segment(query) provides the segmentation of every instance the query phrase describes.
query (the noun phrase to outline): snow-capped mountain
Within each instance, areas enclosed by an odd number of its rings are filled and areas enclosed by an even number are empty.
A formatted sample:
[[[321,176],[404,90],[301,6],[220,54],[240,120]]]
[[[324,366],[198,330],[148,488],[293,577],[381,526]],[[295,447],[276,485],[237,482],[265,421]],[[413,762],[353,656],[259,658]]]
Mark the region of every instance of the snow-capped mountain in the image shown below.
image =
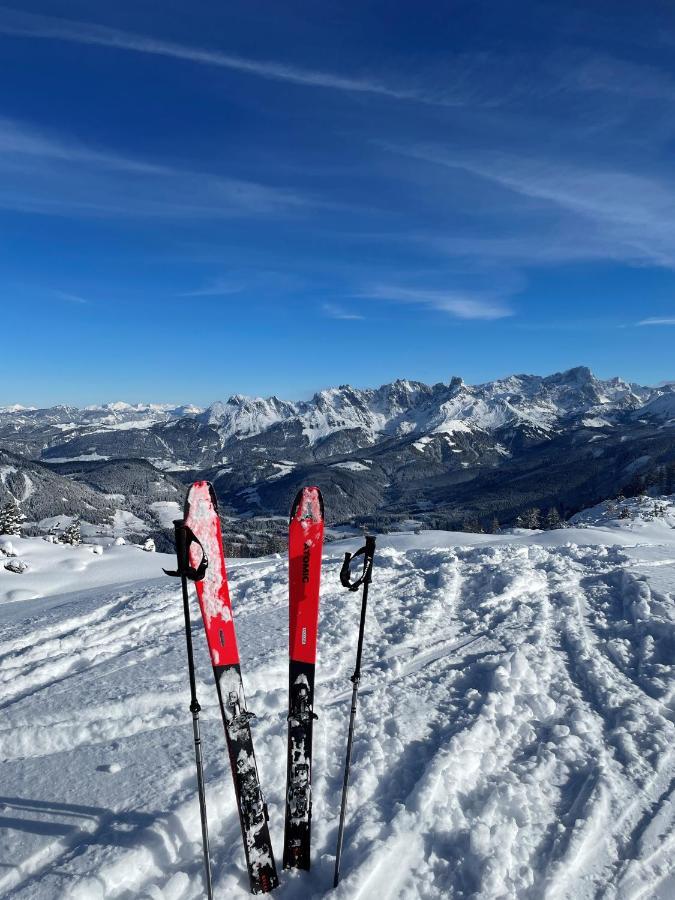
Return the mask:
[[[202,408],[191,405],[179,406],[168,404],[137,403],[133,405],[122,400],[101,405],[92,405],[81,408],[65,405],[44,408],[28,407],[17,404],[0,407],[0,426],[35,427],[42,425],[51,425],[66,430],[84,426],[119,427],[148,427],[153,424],[169,421],[187,415],[196,415],[202,412]]]
[[[523,507],[556,505],[567,512],[597,502],[640,478],[660,477],[675,455],[675,387],[644,387],[618,378],[599,379],[585,366],[548,376],[515,375],[473,386],[458,377],[432,385],[401,379],[371,390],[344,385],[319,391],[311,399],[293,402],[274,397],[256,398],[237,395],[203,409],[165,405],[113,403],[81,410],[63,405],[43,410],[7,407],[0,411],[0,447],[49,464],[68,476],[68,465],[96,467],[124,459],[141,459],[184,480],[200,475],[213,480],[224,508],[235,514],[285,514],[296,487],[312,481],[322,485],[334,521],[363,516],[424,516],[429,523],[458,527],[464,519],[497,517],[510,523]]]
[[[383,435],[400,436],[450,433],[454,430],[479,429],[487,432],[508,426],[528,426],[540,432],[552,431],[574,416],[605,416],[636,409],[661,394],[661,390],[627,383],[618,378],[604,381],[596,378],[588,368],[580,367],[567,372],[546,377],[519,375],[475,386],[468,385],[455,376],[448,384],[427,385],[420,382],[399,380],[376,389],[359,389],[347,385],[320,391],[308,401],[292,403],[275,398],[251,398],[237,395],[224,402],[215,403],[202,414],[201,420],[215,426],[225,442],[230,438],[257,435],[282,422],[298,427],[311,446],[340,431],[362,430],[366,443],[372,443]]]
[[[341,431],[361,431],[366,444],[385,436],[444,434],[467,429],[491,432],[506,427],[528,427],[540,433],[551,432],[573,418],[612,418],[628,411],[641,410],[656,415],[675,398],[675,389],[671,384],[661,388],[644,387],[618,379],[598,380],[587,367],[580,367],[550,376],[516,375],[472,387],[456,376],[447,384],[428,385],[417,381],[398,380],[375,389],[361,389],[346,385],[319,391],[308,401],[292,402],[276,398],[247,397],[238,393],[225,401],[217,401],[204,410],[198,407],[117,402],[82,408],[59,406],[43,409],[14,406],[0,407],[0,425],[17,429],[52,425],[68,433],[89,427],[123,430],[175,424],[183,418],[214,428],[224,447],[229,441],[258,436],[284,423],[289,435],[299,430],[308,448]],[[649,406],[663,397],[663,403]]]
[[[217,402],[208,407],[198,418],[206,424],[215,426],[224,441],[231,438],[248,437],[258,434],[275,424],[294,415],[297,409],[294,404],[271,397],[266,399],[249,397],[239,394],[231,397],[225,402]]]

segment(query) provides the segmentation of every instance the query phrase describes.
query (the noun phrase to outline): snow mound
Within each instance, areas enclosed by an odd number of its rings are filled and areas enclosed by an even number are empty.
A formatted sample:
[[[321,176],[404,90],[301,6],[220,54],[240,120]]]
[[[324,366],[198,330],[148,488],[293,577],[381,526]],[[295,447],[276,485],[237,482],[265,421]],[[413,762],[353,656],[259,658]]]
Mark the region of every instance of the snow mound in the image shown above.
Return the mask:
[[[570,524],[583,527],[604,525],[631,530],[649,528],[658,533],[659,529],[675,528],[675,495],[654,498],[646,495],[608,500],[577,514],[570,519]]]

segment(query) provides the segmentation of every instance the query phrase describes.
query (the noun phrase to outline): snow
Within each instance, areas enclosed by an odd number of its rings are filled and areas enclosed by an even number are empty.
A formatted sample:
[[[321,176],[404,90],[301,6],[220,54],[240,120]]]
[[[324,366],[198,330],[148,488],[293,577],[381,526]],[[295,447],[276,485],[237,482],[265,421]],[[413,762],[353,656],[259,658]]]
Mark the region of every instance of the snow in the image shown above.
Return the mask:
[[[331,465],[331,468],[337,468],[354,471],[368,471],[370,467],[365,461],[343,461]]]
[[[663,900],[674,897],[672,849],[675,838],[673,688],[675,549],[675,498],[668,499],[664,515],[653,516],[654,499],[626,501],[634,518],[620,521],[608,504],[579,515],[573,529],[488,536],[434,531],[378,537],[367,624],[341,882],[335,893],[331,886],[360,598],[341,589],[337,576],[345,550],[357,549],[359,537],[326,545],[322,587],[313,780],[313,867],[310,873],[281,872],[287,729],[287,564],[283,555],[228,563],[248,707],[257,714],[252,730],[282,885],[274,895],[289,900],[335,896],[337,900],[500,898]],[[11,539],[30,569],[21,575],[0,570],[0,751],[3,773],[0,894],[18,900],[202,897],[200,831],[179,584],[159,574],[173,559],[129,546],[106,548],[100,557],[85,547],[62,547],[37,539]],[[193,626],[216,896],[236,900],[249,894],[222,726],[202,626]],[[38,599],[7,602],[20,588]]]
[[[670,389],[643,406],[635,415],[639,418],[646,416],[661,419],[665,422],[672,422],[675,418],[675,390]]]
[[[433,437],[429,436],[423,436],[411,445],[421,452],[423,452],[425,447],[430,443],[433,442]]]
[[[16,467],[9,465],[0,466],[0,482],[4,485],[8,476],[12,474],[16,474],[18,471]]]
[[[148,461],[156,468],[162,471],[188,471],[193,470],[194,466],[189,465],[183,461],[178,460],[174,461],[160,458],[154,458],[148,457]]]
[[[24,491],[22,496],[20,500],[23,503],[33,495],[35,491],[35,486],[33,482],[27,473],[23,473],[24,483]]]
[[[169,529],[173,529],[173,521],[182,517],[182,510],[180,504],[175,501],[157,501],[150,504],[150,509],[155,517],[158,521],[161,527]]]
[[[206,423],[216,425],[223,441],[233,437],[250,437],[261,433],[271,426],[287,418],[295,412],[295,405],[275,398],[247,397],[239,394],[231,397],[225,403],[218,401],[208,408],[203,414],[202,418]]]
[[[276,480],[281,478],[293,471],[296,467],[296,463],[291,461],[281,460],[281,461],[272,463],[272,466],[278,470],[273,474],[266,480]]]
[[[80,455],[75,457],[58,457],[49,458],[46,462],[53,463],[67,463],[78,462],[101,461],[105,461],[109,459],[109,456],[101,455],[95,452],[88,452],[90,453]]]
[[[0,606],[19,600],[36,600],[40,598],[59,596],[82,590],[86,593],[89,600],[92,589],[141,579],[156,578],[162,576],[162,568],[175,564],[175,557],[164,554],[150,554],[142,552],[140,547],[129,545],[121,547],[106,547],[103,553],[96,553],[97,546],[92,544],[72,546],[49,542],[41,538],[19,538],[12,536],[11,544],[18,557],[29,564],[29,571],[19,577],[0,571]],[[7,546],[8,539],[0,535],[0,547]],[[0,622],[7,621],[7,614],[3,611],[0,615]],[[23,616],[24,604],[20,604],[19,618]],[[33,611],[38,615],[40,606]]]
[[[126,532],[127,530],[144,531],[148,530],[146,523],[129,511],[117,509],[114,511],[113,528],[116,533],[121,531]]]
[[[583,426],[589,428],[599,428],[612,427],[612,423],[606,419],[602,418],[598,416],[592,417],[585,417],[582,421]]]

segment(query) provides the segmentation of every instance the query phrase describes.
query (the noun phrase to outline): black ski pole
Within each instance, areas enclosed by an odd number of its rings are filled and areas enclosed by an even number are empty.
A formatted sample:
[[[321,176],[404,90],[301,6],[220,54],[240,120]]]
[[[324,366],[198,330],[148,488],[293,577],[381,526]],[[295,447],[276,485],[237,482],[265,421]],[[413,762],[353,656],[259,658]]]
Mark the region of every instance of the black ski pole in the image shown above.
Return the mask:
[[[375,544],[375,536],[365,536],[366,545],[353,554],[346,553],[340,574],[340,580],[343,586],[352,591],[357,591],[362,584],[363,589],[360,622],[355,670],[351,678],[353,688],[342,795],[334,877],[334,887],[338,886],[340,875],[340,867],[346,811],[355,718],[357,709],[357,697],[360,678],[360,672],[369,585],[371,581]],[[350,565],[353,560],[363,554],[363,570],[361,576],[353,582],[350,577]]]
[[[175,542],[178,566],[177,571],[164,570],[167,575],[180,577],[181,581],[191,699],[190,710],[192,714],[198,791],[200,807],[204,862],[206,896],[209,900],[213,897],[208,828],[205,796],[201,742],[199,720],[200,705],[197,698],[189,606],[188,581],[202,581],[208,564],[208,560],[202,546],[191,530],[186,526],[183,520],[174,520]],[[191,543],[196,543],[202,551],[202,560],[196,569],[190,565],[189,552]]]

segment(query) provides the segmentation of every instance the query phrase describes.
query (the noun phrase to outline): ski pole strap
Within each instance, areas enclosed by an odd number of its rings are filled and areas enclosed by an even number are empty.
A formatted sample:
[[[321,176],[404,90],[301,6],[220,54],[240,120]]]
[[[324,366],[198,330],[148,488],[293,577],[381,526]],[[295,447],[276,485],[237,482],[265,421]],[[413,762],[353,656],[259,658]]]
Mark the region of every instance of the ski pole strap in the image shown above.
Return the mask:
[[[372,567],[376,540],[374,536],[366,536],[365,540],[366,544],[353,554],[346,552],[342,567],[340,573],[340,580],[342,585],[346,588],[352,591],[357,591],[362,584],[367,584],[371,582]],[[360,556],[364,556],[362,574],[357,579],[352,581],[350,568],[352,561]]]
[[[182,519],[174,521],[175,542],[178,566],[176,571],[163,570],[167,575],[175,577],[183,577],[195,582],[203,580],[208,566],[208,558],[200,541]],[[200,548],[202,556],[198,566],[194,568],[190,563],[190,549],[193,543]]]

